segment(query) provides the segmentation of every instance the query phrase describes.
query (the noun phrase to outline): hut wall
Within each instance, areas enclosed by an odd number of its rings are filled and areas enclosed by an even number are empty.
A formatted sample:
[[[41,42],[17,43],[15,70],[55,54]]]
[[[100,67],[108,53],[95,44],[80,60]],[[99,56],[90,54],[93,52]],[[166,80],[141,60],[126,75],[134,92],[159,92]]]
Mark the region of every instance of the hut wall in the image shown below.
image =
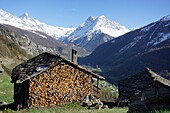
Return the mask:
[[[143,91],[144,97],[145,100],[151,98],[155,97],[155,96],[157,92],[156,91],[156,87],[152,86],[153,87],[150,87],[146,89]]]
[[[153,86],[149,88],[148,88],[142,92],[145,94],[145,100],[152,100],[150,99],[157,100],[155,99],[167,100],[168,99],[169,101],[170,97],[170,87],[164,85],[159,83],[158,83]]]
[[[148,110],[144,100],[144,94],[140,93],[135,95],[130,99],[129,106],[129,111],[132,112],[140,112],[147,111]]]
[[[164,85],[159,83],[155,83],[157,84],[152,85],[148,88],[147,88],[144,90],[138,95],[133,96],[130,101],[129,111],[139,111],[139,110],[143,111],[157,109],[162,109],[169,108],[170,106],[170,87]]]
[[[152,109],[159,108],[157,109],[161,108],[159,109],[163,108],[170,107],[170,87],[167,86],[159,83],[157,83],[154,88],[154,90],[152,90],[152,94],[155,94],[151,96],[146,98],[145,101],[145,102],[149,109]],[[144,93],[147,94],[146,90]]]
[[[157,87],[157,95],[160,97],[162,97],[169,100],[170,102],[170,87],[164,85],[160,85],[158,86]]]
[[[28,107],[29,91],[29,81],[28,80],[22,83],[14,83],[14,101],[17,108],[17,109],[24,108]]]
[[[87,96],[91,94],[92,84],[92,76],[85,73],[67,64],[63,63],[64,64],[60,64],[34,77],[30,80],[29,95],[29,104],[32,106],[46,106],[57,105],[69,102],[74,102],[81,101]]]

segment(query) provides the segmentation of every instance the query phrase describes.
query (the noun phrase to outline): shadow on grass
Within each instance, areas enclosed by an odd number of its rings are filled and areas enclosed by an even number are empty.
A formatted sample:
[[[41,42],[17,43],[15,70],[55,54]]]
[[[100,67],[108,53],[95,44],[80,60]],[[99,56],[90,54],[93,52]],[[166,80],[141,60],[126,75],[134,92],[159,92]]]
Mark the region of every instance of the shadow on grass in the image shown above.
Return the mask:
[[[113,102],[110,102],[102,101],[104,105],[107,105],[109,109],[110,108],[117,107],[117,103]]]
[[[137,110],[133,111],[129,110],[128,113],[170,113],[170,108],[168,107],[160,107],[162,108],[157,107],[155,108],[151,108],[146,110],[142,110],[141,108],[141,110]]]
[[[17,108],[16,105],[14,102],[9,104],[2,104],[2,102],[0,102],[1,103],[0,108],[0,110],[4,110],[8,109],[15,110],[16,112]]]

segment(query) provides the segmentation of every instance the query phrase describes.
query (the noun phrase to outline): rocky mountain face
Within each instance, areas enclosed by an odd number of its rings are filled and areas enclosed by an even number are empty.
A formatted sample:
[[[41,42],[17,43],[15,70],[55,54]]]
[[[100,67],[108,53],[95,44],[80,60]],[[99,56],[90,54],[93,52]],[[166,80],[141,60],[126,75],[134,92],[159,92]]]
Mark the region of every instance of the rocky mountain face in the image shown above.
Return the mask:
[[[96,17],[91,16],[82,24],[73,32],[67,37],[59,39],[62,41],[66,43],[72,43],[78,46],[82,47],[91,52],[97,47],[103,43],[108,41],[114,38],[124,34],[128,32],[129,30],[123,26],[116,22],[108,20],[103,14],[102,16]]]
[[[2,58],[6,58],[6,57],[14,59],[22,60],[26,60],[26,59],[31,57],[31,55],[28,55],[26,51],[23,49],[17,44],[13,42],[13,41],[2,35],[0,35],[0,63],[2,63]]]
[[[66,45],[49,36],[44,33],[36,31],[35,33],[25,30],[20,29],[12,26],[3,24],[2,26],[0,23],[0,35],[2,35],[13,41],[13,42],[17,44],[22,48],[27,51],[27,54],[34,56],[39,54],[43,52],[56,53],[60,55],[64,56],[69,59],[70,59],[71,51],[72,48],[76,48],[79,52],[80,50],[79,55],[80,56],[85,54],[89,54],[84,49],[76,47],[73,45]]]
[[[44,46],[43,41],[44,41],[43,38],[38,35],[28,31],[24,30],[8,25],[0,25],[0,34],[6,37],[11,40],[15,43],[17,44],[27,51],[27,53],[33,56],[45,51],[52,53],[55,53],[55,48]],[[46,43],[45,43],[46,45],[48,44]]]
[[[12,68],[13,68],[18,64],[32,57],[32,56],[26,53],[28,52],[16,43],[5,36],[1,34],[0,35],[0,70],[1,72],[5,72],[9,75],[11,74]]]
[[[96,49],[92,54],[86,57],[78,59],[81,64],[93,65],[93,66],[97,65],[102,69],[102,73],[107,79],[109,81],[113,83],[116,83],[121,79],[134,74],[141,71],[146,67],[148,67],[157,72],[161,72],[165,70],[170,71],[170,20],[170,16],[166,16],[159,20],[143,27],[130,32],[103,44]]]

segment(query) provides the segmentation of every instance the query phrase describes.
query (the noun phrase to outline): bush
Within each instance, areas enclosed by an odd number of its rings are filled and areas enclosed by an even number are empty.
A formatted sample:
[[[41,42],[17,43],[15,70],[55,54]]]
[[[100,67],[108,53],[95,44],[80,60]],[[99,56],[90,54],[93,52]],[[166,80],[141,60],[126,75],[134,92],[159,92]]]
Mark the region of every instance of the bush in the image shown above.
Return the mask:
[[[101,102],[102,101],[111,102],[116,102],[116,101],[118,97],[118,92],[115,91],[111,88],[101,88],[100,97]]]

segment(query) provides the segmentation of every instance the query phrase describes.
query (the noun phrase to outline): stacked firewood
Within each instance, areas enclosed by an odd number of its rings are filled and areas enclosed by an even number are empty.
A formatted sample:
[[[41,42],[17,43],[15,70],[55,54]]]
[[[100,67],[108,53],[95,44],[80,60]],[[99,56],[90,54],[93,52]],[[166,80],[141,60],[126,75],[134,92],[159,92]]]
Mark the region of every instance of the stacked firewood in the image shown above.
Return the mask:
[[[99,96],[101,89],[97,86],[93,84],[93,96],[96,96],[94,97],[99,98]]]
[[[91,94],[92,90],[92,76],[88,75],[85,73],[69,65],[65,64],[60,64],[52,68],[48,69],[42,73],[34,77],[30,80],[29,95],[29,102],[30,106],[46,106],[57,105],[69,102],[74,102],[81,101],[87,96]]]

